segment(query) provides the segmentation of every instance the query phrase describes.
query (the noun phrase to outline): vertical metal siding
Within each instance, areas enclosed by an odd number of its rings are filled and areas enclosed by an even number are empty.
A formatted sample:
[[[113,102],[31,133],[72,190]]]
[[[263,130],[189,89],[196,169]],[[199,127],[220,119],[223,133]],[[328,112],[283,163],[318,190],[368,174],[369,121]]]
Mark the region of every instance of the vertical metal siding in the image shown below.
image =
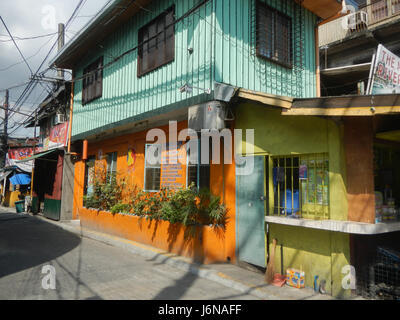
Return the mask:
[[[269,61],[260,58],[255,55],[254,45],[252,37],[252,30],[254,30],[254,10],[255,0],[215,0],[216,27],[214,31],[216,39],[216,54],[215,81],[226,83],[247,89],[280,95],[298,97],[313,97],[316,93],[315,58],[314,27],[316,20],[316,16],[307,10],[303,8],[304,26],[303,33],[305,41],[303,45],[304,49],[303,61],[304,69],[300,72],[296,72],[295,68],[289,69]],[[277,0],[263,0],[273,7],[282,10],[285,1]],[[293,48],[299,45],[298,39],[294,39]],[[298,92],[299,83],[302,90]]]
[[[137,49],[103,71],[103,97],[83,106],[81,105],[82,91],[82,81],[78,81],[75,86],[73,136],[103,127],[143,113],[154,111],[161,107],[203,94],[203,91],[196,89],[190,94],[181,94],[178,89],[186,82],[196,87],[205,88],[212,88],[212,53],[209,42],[212,36],[213,8],[213,1],[211,0],[193,14],[175,25],[175,60],[139,78],[137,76]],[[127,50],[138,45],[138,30],[165,10],[175,3],[175,14],[177,19],[197,4],[199,0],[161,0],[153,3],[118,29],[99,46],[91,51],[77,68],[76,77],[82,76],[83,68],[99,56],[104,56],[104,65]],[[191,56],[188,52],[189,46],[195,50]]]
[[[175,25],[175,60],[139,78],[137,76],[137,50],[132,52],[103,71],[103,97],[83,106],[81,105],[82,81],[78,81],[75,86],[73,136],[95,130],[147,112],[155,112],[160,108],[200,95],[204,92],[195,88],[191,94],[181,94],[178,89],[186,82],[194,86],[206,89],[213,87],[214,80],[251,90],[260,91],[273,94],[297,97],[311,97],[316,95],[314,27],[316,19],[315,15],[303,8],[304,24],[304,69],[300,72],[282,67],[272,62],[256,57],[252,40],[254,0],[210,0],[207,4],[185,19]],[[99,46],[88,53],[76,70],[76,77],[82,76],[83,68],[100,56],[104,56],[104,65],[127,50],[138,45],[138,30],[165,10],[175,3],[176,17],[180,17],[197,4],[200,0],[156,0],[146,9],[151,11],[143,10],[118,29]],[[279,9],[284,1],[272,0],[264,0],[270,5]],[[193,54],[188,54],[188,48],[194,48]],[[293,46],[299,45],[296,38]]]

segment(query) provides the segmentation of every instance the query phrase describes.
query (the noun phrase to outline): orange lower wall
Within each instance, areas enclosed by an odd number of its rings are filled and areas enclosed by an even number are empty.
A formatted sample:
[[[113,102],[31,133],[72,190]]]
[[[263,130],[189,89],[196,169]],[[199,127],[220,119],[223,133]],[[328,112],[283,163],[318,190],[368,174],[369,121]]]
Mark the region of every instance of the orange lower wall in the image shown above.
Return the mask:
[[[83,225],[92,228],[128,239],[151,245],[161,249],[200,260],[204,263],[229,261],[236,262],[235,251],[236,232],[235,225],[235,164],[211,165],[210,175],[211,187],[211,192],[223,199],[228,210],[226,227],[224,231],[203,226],[202,238],[186,243],[183,238],[184,227],[177,225],[171,226],[168,222],[162,221],[149,223],[144,220],[138,221],[138,216],[114,215],[104,212],[91,211],[83,208],[83,201],[85,166],[85,161],[77,161],[75,167],[73,219],[80,219]],[[118,173],[127,178],[130,186],[136,185],[142,190],[144,186],[144,158],[147,130],[136,133],[122,136],[95,143],[89,143],[88,150],[88,156],[94,156],[98,159],[99,150],[103,155],[112,152],[118,152],[117,167]],[[128,148],[134,148],[136,152],[136,161],[133,168],[128,168],[127,161]],[[187,121],[178,123],[178,132],[187,127]],[[168,126],[161,127],[168,135]]]
[[[152,221],[130,215],[114,214],[82,208],[80,211],[81,215],[81,224],[85,227],[134,241],[153,246],[166,251],[191,258],[197,262],[205,264],[225,260],[225,236],[223,231],[218,229],[214,229],[208,226],[198,227],[193,237],[185,237],[185,227],[180,224],[171,224],[166,221]]]

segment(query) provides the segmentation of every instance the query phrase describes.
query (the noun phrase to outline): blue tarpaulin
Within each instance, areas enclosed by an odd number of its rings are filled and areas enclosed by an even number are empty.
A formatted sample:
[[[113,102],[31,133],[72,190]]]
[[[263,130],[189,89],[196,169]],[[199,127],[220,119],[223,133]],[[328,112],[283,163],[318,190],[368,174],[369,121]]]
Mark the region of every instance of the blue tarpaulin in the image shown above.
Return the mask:
[[[10,182],[14,185],[29,185],[31,182],[31,178],[29,175],[25,174],[17,174],[10,178]]]

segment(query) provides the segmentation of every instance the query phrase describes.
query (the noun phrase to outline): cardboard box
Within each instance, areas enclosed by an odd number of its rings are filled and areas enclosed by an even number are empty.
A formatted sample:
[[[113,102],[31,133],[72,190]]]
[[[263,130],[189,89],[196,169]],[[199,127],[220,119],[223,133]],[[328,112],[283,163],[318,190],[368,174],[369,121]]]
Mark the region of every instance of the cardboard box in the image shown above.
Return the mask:
[[[305,286],[305,274],[303,271],[295,269],[287,269],[286,284],[293,287],[298,288],[304,288]]]

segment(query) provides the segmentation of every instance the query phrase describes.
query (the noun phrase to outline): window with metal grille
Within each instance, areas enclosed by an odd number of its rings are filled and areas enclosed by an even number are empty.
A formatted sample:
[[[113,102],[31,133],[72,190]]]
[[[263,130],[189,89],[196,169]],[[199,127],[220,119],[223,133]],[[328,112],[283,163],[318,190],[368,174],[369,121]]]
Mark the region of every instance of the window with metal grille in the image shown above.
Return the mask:
[[[103,57],[101,57],[84,69],[83,73],[82,104],[86,104],[102,96],[103,82]]]
[[[288,16],[260,1],[257,1],[256,36],[256,50],[257,56],[266,59],[273,61],[286,67],[291,68],[293,63],[292,52],[292,19]]]
[[[310,219],[329,219],[329,162],[327,154],[312,154],[310,155],[272,157],[273,167],[273,215],[300,217]]]
[[[138,39],[139,43],[138,56],[138,77],[142,76],[147,73],[156,69],[174,60],[175,52],[175,30],[174,26],[175,18],[175,7],[173,6],[146,25],[139,30]]]
[[[151,192],[156,192],[160,191],[161,187],[161,156],[162,148],[160,144],[146,144],[145,151],[145,169],[144,186],[144,190]]]

